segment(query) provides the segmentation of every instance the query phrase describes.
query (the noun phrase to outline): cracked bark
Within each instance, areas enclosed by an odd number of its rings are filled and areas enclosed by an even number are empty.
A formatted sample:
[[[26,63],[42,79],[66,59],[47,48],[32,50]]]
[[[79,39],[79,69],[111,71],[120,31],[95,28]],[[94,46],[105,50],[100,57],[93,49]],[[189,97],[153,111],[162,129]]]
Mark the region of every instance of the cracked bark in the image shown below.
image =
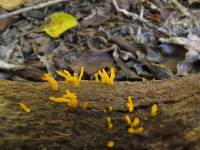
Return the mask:
[[[48,84],[49,83],[27,82],[0,81],[0,147],[4,149],[68,149],[72,150],[89,149],[93,150],[106,149],[106,143],[109,139],[115,141],[115,145],[113,149],[127,150],[128,149],[154,149],[152,150],[184,149],[199,150],[200,148],[200,93],[200,75],[191,75],[193,76],[178,78],[175,80],[150,81],[142,82],[115,82],[114,86],[109,86],[100,84],[90,81],[82,81],[80,88],[75,88],[62,82],[58,83],[60,88],[59,92],[52,92]],[[55,103],[48,100],[48,96],[60,96],[65,93],[65,88],[77,93],[79,101],[79,108],[75,110],[69,109],[65,104]],[[133,117],[136,116],[140,118],[141,122],[139,126],[143,126],[145,130],[143,134],[133,135],[127,133],[128,128],[123,118],[126,113]],[[136,108],[133,113],[128,113],[126,105],[128,95],[132,97],[135,103]],[[157,102],[159,110],[157,118],[149,118],[149,112],[150,106]],[[25,113],[20,107],[18,103],[22,101],[31,108],[31,113]],[[113,126],[113,130],[108,130],[106,122],[106,116],[112,117]],[[81,107],[83,101],[89,101],[89,109],[84,111]],[[112,106],[114,111],[105,113],[103,110],[109,106]]]

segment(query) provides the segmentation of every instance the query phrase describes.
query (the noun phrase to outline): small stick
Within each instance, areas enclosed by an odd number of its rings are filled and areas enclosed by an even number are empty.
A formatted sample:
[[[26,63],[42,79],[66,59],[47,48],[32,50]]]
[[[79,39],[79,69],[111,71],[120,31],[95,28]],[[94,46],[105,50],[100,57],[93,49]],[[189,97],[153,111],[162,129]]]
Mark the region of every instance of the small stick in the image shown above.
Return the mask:
[[[174,4],[177,9],[186,16],[191,16],[190,12],[188,12],[187,8],[186,8],[180,4],[177,0],[171,0],[171,3]]]
[[[33,10],[41,9],[42,8],[52,5],[63,2],[66,2],[70,0],[53,0],[51,1],[50,1],[38,4],[38,5],[27,7],[20,9],[17,10],[9,13],[7,13],[0,15],[0,20],[5,18],[9,17],[23,13]]]

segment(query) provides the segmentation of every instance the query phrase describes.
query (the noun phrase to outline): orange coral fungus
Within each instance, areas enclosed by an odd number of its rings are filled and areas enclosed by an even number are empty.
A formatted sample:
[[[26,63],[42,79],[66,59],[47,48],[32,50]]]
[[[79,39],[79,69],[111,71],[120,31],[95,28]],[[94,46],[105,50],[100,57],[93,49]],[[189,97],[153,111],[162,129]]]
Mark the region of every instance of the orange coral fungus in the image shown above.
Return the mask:
[[[142,127],[134,128],[140,123],[140,119],[137,117],[133,119],[135,120],[131,121],[131,119],[129,115],[125,115],[124,118],[129,126],[131,127],[128,128],[128,132],[131,134],[138,134],[143,132],[144,128]]]
[[[29,107],[28,109],[28,106],[21,102],[19,104],[24,111],[29,113],[31,111]]]
[[[111,121],[111,118],[110,117],[106,117],[108,125],[108,128],[111,129],[112,129],[113,125]]]
[[[55,102],[62,103],[67,103],[70,108],[77,108],[78,102],[77,95],[76,97],[75,93],[72,93],[68,90],[66,90],[66,94],[64,95],[62,96],[64,97],[55,98],[57,97],[49,97],[49,99]]]
[[[134,104],[131,98],[131,96],[128,96],[128,100],[127,105],[129,112],[133,112],[134,108]]]
[[[77,108],[78,102],[77,95],[76,97],[75,93],[71,93],[69,90],[66,90],[66,93],[63,97],[67,99],[69,99],[68,104],[69,107],[73,108]]]
[[[107,73],[103,68],[101,72],[99,69],[98,73],[95,74],[95,78],[96,82],[100,82],[108,85],[113,85],[113,83],[115,76],[114,68],[112,67],[110,70],[110,78],[109,75]],[[101,81],[99,81],[98,74],[101,78]]]
[[[59,71],[56,71],[58,75],[59,75],[65,78],[65,82],[68,83],[72,83],[76,86],[74,87],[78,87],[80,84],[80,82],[83,76],[84,71],[84,67],[81,67],[80,76],[79,74],[79,77],[77,73],[72,74],[74,75],[72,76],[69,71],[65,70],[63,72]]]
[[[56,80],[50,75],[46,73],[42,76],[42,79],[49,82],[51,86],[53,91],[57,91],[58,89],[58,84]]]
[[[156,117],[157,115],[158,108],[157,104],[155,104],[151,107],[150,116],[152,117]]]
[[[113,140],[109,140],[107,143],[107,147],[109,148],[113,148],[114,146],[114,141]]]

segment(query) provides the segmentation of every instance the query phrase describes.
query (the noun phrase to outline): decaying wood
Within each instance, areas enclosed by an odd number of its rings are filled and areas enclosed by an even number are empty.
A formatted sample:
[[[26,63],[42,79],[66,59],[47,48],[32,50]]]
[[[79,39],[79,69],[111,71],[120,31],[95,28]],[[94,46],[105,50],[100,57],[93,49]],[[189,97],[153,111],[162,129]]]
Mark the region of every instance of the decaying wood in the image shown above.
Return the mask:
[[[0,147],[4,149],[60,149],[79,150],[83,149],[88,150],[100,150],[107,149],[106,144],[109,139],[115,141],[115,145],[113,149],[127,150],[131,149],[174,150],[178,149],[200,150],[200,74],[171,80],[136,82],[115,82],[114,86],[109,86],[100,84],[90,81],[83,81],[80,87],[76,88],[61,82],[59,92],[52,92],[48,84],[49,83],[26,82],[0,81]],[[64,104],[52,102],[48,100],[49,96],[60,96],[65,93],[66,88],[77,93],[80,104],[79,108],[74,110],[69,108]],[[144,133],[136,135],[128,134],[126,122],[122,119],[127,113],[133,117],[138,116],[141,120],[140,126],[144,127]],[[131,96],[134,100],[136,109],[132,114],[128,113],[126,105],[127,100],[127,96]],[[158,116],[155,118],[150,118],[149,115],[150,106],[156,102],[158,105]],[[31,108],[31,112],[27,113],[22,110],[17,102],[22,102]],[[106,116],[111,116],[113,124],[113,129],[109,130],[106,123]],[[89,107],[87,111],[81,108],[83,101],[89,101]],[[109,106],[112,106],[114,111],[105,113],[103,110]]]

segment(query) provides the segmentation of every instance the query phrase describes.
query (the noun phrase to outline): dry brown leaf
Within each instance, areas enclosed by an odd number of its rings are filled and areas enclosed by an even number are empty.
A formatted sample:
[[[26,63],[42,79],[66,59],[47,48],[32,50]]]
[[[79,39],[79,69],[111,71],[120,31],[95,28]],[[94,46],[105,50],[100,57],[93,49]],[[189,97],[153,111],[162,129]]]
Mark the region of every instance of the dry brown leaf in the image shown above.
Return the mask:
[[[19,8],[24,2],[24,0],[0,0],[0,7],[2,7],[4,9],[11,11],[11,10]]]

